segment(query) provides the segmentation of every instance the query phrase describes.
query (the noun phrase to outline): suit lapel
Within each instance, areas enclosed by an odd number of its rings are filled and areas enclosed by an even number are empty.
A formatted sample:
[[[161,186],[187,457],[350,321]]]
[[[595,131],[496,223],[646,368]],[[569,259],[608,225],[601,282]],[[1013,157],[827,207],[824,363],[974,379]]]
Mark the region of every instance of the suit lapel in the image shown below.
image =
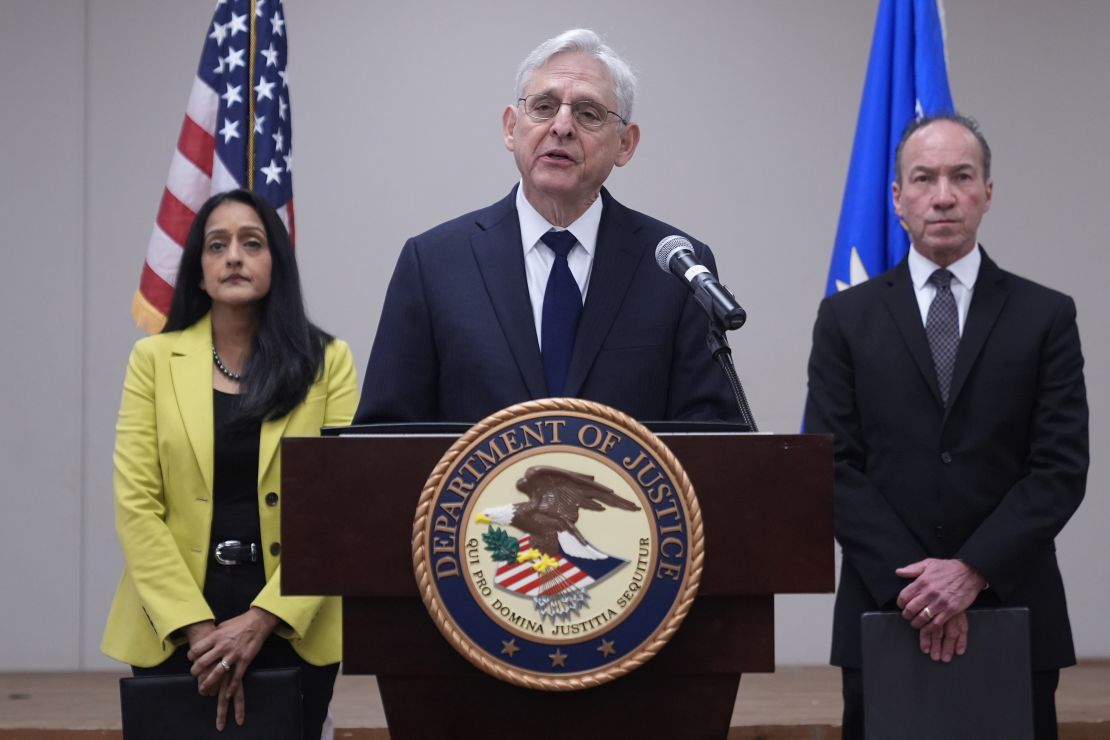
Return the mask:
[[[264,476],[279,451],[280,443],[286,428],[292,418],[302,406],[298,407],[278,420],[266,420],[262,423],[260,436],[258,469],[257,473],[258,483],[260,487]],[[313,392],[310,388],[309,395]]]
[[[210,496],[214,485],[214,430],[212,376],[211,329],[210,316],[206,316],[183,332],[173,347],[170,367],[174,393],[190,445]],[[298,412],[295,410],[281,419],[263,421],[260,438],[258,474],[259,483],[279,451],[280,442],[292,417]]]
[[[531,397],[538,398],[546,396],[546,385],[527,284],[519,222],[515,211],[515,187],[510,195],[481,214],[477,225],[482,229],[471,238],[472,249],[488,295],[499,323]]]
[[[627,210],[602,189],[603,209],[598,235],[589,286],[574,346],[564,396],[577,396],[615,319],[643,255],[645,245],[635,237],[640,228],[629,219]]]
[[[206,315],[194,325],[182,331],[171,351],[170,368],[174,394],[189,442],[210,497],[213,491],[214,463],[214,436],[211,339],[210,315]]]
[[[968,377],[992,330],[1008,295],[1005,285],[1005,275],[981,248],[982,259],[964,329],[958,346],[950,391],[949,408],[952,407]]]
[[[943,406],[935,367],[910,275],[907,261],[905,259],[887,276],[887,289],[883,294],[884,301],[908,349],[938,405]]]

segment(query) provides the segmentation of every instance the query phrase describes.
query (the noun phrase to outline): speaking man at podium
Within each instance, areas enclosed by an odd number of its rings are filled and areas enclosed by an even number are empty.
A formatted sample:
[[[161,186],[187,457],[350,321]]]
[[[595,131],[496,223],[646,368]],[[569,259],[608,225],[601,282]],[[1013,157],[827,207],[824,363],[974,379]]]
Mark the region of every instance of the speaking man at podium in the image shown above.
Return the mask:
[[[655,245],[679,230],[621,205],[602,187],[613,167],[628,164],[637,148],[641,129],[631,118],[637,83],[629,66],[591,30],[575,29],[543,42],[520,64],[514,101],[503,113],[503,138],[520,171],[520,183],[498,203],[454,219],[407,241],[391,279],[367,369],[355,423],[410,421],[472,422],[511,404],[544,397],[571,396],[605,403],[642,420],[737,418],[736,408],[726,377],[706,350],[707,317],[685,286],[656,266]],[[690,238],[696,260],[715,273],[714,257],[707,246]]]

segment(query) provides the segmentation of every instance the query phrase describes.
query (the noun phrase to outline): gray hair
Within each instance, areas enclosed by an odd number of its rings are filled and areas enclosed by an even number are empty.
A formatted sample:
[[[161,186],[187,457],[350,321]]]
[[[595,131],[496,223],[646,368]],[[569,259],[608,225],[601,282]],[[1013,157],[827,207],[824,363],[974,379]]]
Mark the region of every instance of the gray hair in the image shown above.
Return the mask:
[[[948,121],[961,126],[974,135],[981,149],[982,174],[984,182],[990,179],[992,154],[991,149],[976,120],[972,117],[957,113],[941,113],[932,115],[927,115],[915,120],[911,120],[904,129],[895,151],[895,182],[901,185],[903,175],[901,157],[906,143],[911,136],[918,131],[938,121]]]
[[[621,118],[630,122],[638,84],[636,77],[630,66],[593,31],[588,29],[571,29],[538,45],[524,60],[518,70],[516,80],[516,95],[518,99],[524,96],[524,88],[534,71],[544,65],[555,55],[567,52],[580,52],[588,54],[597,59],[605,65],[612,79]]]

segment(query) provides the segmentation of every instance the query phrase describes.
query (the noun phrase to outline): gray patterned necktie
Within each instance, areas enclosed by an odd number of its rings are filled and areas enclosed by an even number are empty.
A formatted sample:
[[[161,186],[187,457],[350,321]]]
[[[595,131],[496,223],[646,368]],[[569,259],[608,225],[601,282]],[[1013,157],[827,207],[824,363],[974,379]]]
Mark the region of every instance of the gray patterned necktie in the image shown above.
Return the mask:
[[[952,273],[945,269],[937,269],[928,280],[936,286],[936,294],[927,312],[926,332],[937,374],[938,382],[943,402],[947,405],[960,335],[956,302],[951,290]]]

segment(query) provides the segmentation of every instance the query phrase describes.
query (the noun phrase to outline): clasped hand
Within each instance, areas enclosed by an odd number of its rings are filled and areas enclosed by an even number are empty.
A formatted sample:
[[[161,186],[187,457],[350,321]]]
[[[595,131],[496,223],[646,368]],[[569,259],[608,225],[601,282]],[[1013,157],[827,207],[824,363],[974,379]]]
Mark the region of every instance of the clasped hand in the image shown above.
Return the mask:
[[[216,728],[222,731],[226,725],[229,704],[233,705],[236,724],[241,725],[245,722],[245,698],[241,682],[250,664],[278,623],[278,617],[258,607],[252,607],[247,611],[218,625],[211,621],[199,622],[185,627],[185,633],[190,645],[187,657],[192,663],[191,674],[198,679],[198,690],[201,695],[217,697]]]
[[[914,580],[899,593],[897,604],[902,611],[902,615],[919,633],[920,649],[935,661],[950,662],[954,655],[964,655],[968,642],[968,623],[966,611],[985,586],[985,579],[969,565],[957,559],[927,558],[896,569],[896,575]]]

